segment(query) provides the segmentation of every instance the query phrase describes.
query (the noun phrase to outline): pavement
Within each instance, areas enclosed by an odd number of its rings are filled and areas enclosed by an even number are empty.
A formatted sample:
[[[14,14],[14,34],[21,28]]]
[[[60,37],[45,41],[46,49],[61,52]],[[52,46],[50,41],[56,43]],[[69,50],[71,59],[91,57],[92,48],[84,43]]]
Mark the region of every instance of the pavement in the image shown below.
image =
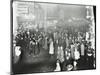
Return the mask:
[[[22,74],[27,73],[25,74],[30,73],[34,73],[49,72],[53,72],[56,67],[56,58],[55,54],[51,56],[49,55],[49,51],[47,50],[41,49],[40,52],[40,54],[38,55],[31,54],[30,56],[27,51],[28,50],[24,50],[27,52],[24,52],[23,56],[19,61],[19,62],[13,65],[13,72],[16,74]]]
[[[39,73],[50,72],[54,72],[54,71],[56,68],[56,54],[55,54],[51,56],[50,57],[49,50],[46,50],[42,48],[40,51],[39,55],[35,55],[33,54],[29,55],[27,50],[23,50],[26,52],[24,52],[22,57],[19,61],[18,63],[14,64],[13,65],[13,73],[16,74],[22,74],[35,73]],[[88,66],[86,62],[82,62],[82,60],[80,60],[79,59],[78,64],[75,69],[72,70],[85,70],[96,69],[94,67],[90,67],[89,64]]]

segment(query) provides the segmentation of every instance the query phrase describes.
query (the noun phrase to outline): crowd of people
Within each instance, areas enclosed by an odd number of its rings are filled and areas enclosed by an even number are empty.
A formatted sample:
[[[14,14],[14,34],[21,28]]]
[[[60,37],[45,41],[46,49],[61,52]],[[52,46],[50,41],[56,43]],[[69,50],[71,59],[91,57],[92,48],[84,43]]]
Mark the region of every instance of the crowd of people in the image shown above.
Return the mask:
[[[15,42],[15,46],[20,46],[21,50],[21,54],[23,50],[27,50],[27,51],[29,54],[30,55],[38,56],[40,54],[41,50],[41,49],[46,50],[48,50],[50,56],[55,55],[56,55],[56,59],[57,63],[61,64],[60,65],[61,71],[68,70],[70,69],[68,68],[72,68],[71,70],[79,69],[75,66],[77,66],[81,67],[79,66],[87,65],[84,67],[91,68],[89,69],[94,68],[95,60],[95,49],[92,48],[91,45],[92,44],[90,40],[90,36],[92,36],[88,33],[90,32],[77,32],[71,33],[65,30],[64,31],[60,31],[48,32],[36,30],[26,30],[28,31],[23,31],[18,33],[15,37],[14,40]]]

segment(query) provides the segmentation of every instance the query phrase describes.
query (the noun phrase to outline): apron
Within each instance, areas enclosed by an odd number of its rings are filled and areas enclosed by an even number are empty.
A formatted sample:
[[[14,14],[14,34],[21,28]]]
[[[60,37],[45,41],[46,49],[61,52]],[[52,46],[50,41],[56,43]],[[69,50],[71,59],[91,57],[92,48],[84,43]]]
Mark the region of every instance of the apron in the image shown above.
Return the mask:
[[[49,54],[54,54],[54,51],[53,40],[50,44],[49,50]]]

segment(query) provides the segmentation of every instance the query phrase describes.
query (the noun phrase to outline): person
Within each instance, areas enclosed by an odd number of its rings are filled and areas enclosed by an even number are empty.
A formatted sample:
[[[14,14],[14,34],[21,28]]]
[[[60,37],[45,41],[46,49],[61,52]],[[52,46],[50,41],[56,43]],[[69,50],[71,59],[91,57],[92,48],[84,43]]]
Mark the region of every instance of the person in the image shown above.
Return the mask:
[[[81,46],[81,57],[83,58],[85,54],[85,47],[82,41]]]
[[[47,42],[48,37],[46,35],[45,39],[44,48],[46,51],[48,49]]]
[[[54,32],[53,35],[54,39],[54,43],[57,39],[59,37],[57,36],[57,32]]]
[[[73,66],[73,62],[70,55],[72,55],[70,53],[70,49],[68,48],[65,49],[65,52],[64,57],[65,55],[64,59],[65,57],[63,65],[63,71],[66,71],[67,70],[68,72],[69,68],[68,66],[71,65]],[[71,70],[71,69],[70,68],[70,70]]]
[[[66,33],[66,40],[65,38],[66,44],[66,48],[70,47],[69,46],[69,41]]]
[[[53,71],[61,71],[60,62],[61,61],[57,60],[56,65],[56,69]]]
[[[88,61],[87,62],[89,70],[90,69],[94,68],[94,61],[93,54],[93,50],[90,45],[87,52],[87,57]]]
[[[72,43],[72,38],[70,34],[69,38],[69,42],[68,40],[70,46]]]
[[[74,58],[74,44],[72,42],[71,47],[71,56],[73,60]]]
[[[14,59],[14,63],[18,63],[20,61],[21,57],[21,47],[19,46],[15,46],[15,54]]]
[[[82,42],[80,46],[81,51],[79,52],[81,52],[80,55],[81,53],[80,58],[80,66],[85,68],[86,64],[86,60],[85,53],[85,46],[83,42]],[[84,65],[84,66],[83,67],[83,65]]]
[[[78,36],[78,40],[81,44],[82,40],[81,31],[80,33],[79,31]]]
[[[89,33],[87,31],[86,34],[86,38],[85,36],[86,40],[87,42],[89,38]]]
[[[29,53],[30,55],[35,53],[35,41],[34,43],[31,39],[29,46],[29,51],[30,49]]]
[[[36,43],[35,41],[35,54],[37,57],[40,53],[39,45],[38,38],[38,34],[36,34],[35,39]]]
[[[73,44],[75,45],[74,55],[76,61],[77,60],[80,58],[80,54],[78,50],[78,46],[77,43]]]
[[[42,44],[43,39],[42,34],[40,34],[38,40],[38,48],[41,53],[40,49],[41,51],[42,47],[43,42]]]
[[[50,42],[49,49],[49,54],[52,56],[54,53],[54,47],[52,38],[50,38]]]
[[[75,46],[74,57],[74,70],[78,69],[77,68],[78,61],[80,57],[79,51],[77,49],[77,45]]]
[[[61,71],[63,71],[64,61],[64,53],[62,45],[61,47],[58,46],[57,59],[60,60]]]

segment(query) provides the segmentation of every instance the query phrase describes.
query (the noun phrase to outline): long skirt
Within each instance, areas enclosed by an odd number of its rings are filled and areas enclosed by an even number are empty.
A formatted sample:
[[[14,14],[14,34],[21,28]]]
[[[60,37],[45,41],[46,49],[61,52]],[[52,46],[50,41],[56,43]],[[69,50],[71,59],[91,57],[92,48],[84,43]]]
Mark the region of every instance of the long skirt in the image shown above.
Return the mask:
[[[51,42],[50,45],[49,50],[49,54],[54,54],[54,49],[53,42]]]

